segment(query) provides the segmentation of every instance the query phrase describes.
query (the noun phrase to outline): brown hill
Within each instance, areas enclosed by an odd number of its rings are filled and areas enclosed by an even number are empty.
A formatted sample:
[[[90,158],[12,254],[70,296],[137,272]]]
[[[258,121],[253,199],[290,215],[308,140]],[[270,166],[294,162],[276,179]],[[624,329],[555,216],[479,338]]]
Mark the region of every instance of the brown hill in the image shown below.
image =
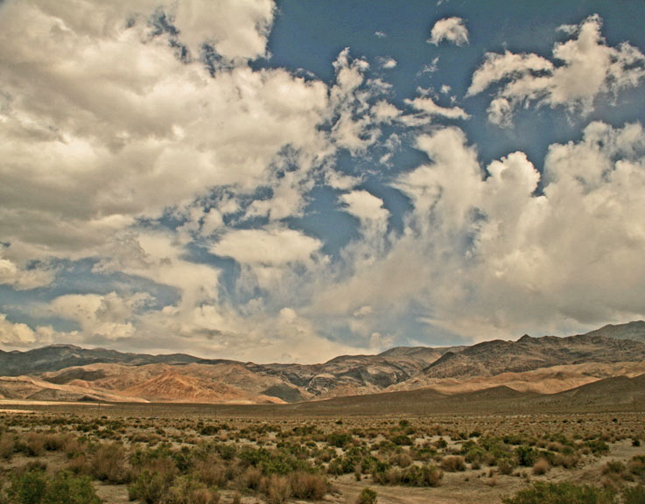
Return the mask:
[[[634,411],[643,411],[645,407],[645,374],[634,377],[620,376],[603,379],[574,389],[549,396],[542,396],[534,401],[535,407],[539,409],[569,411],[581,410],[588,411],[613,411],[617,410]]]
[[[86,350],[78,347],[58,345],[25,352],[0,352],[0,372],[10,376],[0,378],[0,396],[6,399],[24,399],[193,402],[200,403],[267,403],[298,402],[348,396],[362,396],[384,392],[399,393],[420,390],[427,395],[429,390],[444,397],[500,389],[529,394],[555,394],[616,376],[632,378],[645,372],[645,344],[628,338],[618,339],[606,335],[635,335],[644,323],[634,323],[623,326],[608,326],[588,334],[564,338],[554,337],[533,338],[525,336],[516,341],[490,341],[467,347],[397,347],[376,355],[340,356],[322,364],[259,364],[220,360],[207,360],[181,354],[154,356],[122,353],[104,349]],[[88,362],[82,365],[64,367],[68,362]],[[29,376],[13,376],[21,371]],[[1,367],[10,361],[9,368]]]
[[[394,356],[370,355],[340,356],[325,363],[312,365],[282,364],[272,364],[258,367],[252,370],[264,375],[277,377],[286,383],[302,388],[308,394],[318,397],[326,397],[362,393],[373,393],[384,389],[392,385],[406,381],[441,355],[432,349],[427,349],[431,350],[427,359]]]
[[[187,402],[235,402],[239,403],[258,402],[284,402],[277,396],[265,393],[266,388],[283,384],[279,380],[260,376],[248,370],[241,363],[222,362],[212,365],[195,363],[183,366],[173,366],[165,364],[153,364],[141,366],[131,366],[115,364],[96,364],[44,374],[43,378],[49,383],[62,384],[66,386],[83,387],[87,390],[112,393],[126,398],[137,397],[150,401]],[[297,399],[303,399],[300,394]]]

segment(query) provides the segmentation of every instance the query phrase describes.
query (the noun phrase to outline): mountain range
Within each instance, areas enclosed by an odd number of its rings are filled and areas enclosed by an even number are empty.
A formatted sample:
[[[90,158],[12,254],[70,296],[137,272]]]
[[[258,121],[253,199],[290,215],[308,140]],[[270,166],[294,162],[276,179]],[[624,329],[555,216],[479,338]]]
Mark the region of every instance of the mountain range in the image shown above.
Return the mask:
[[[376,355],[344,355],[321,364],[260,364],[220,359],[203,359],[185,354],[157,355],[126,353],[105,349],[86,349],[70,345],[55,345],[27,351],[0,352],[0,399],[11,400],[221,403],[242,404],[293,403],[385,393],[434,393],[446,396],[496,390],[557,396],[612,379],[630,380],[645,374],[645,321],[637,321],[621,325],[609,325],[586,334],[566,337],[547,336],[536,338],[525,335],[516,341],[492,340],[470,346],[448,347],[397,347]]]

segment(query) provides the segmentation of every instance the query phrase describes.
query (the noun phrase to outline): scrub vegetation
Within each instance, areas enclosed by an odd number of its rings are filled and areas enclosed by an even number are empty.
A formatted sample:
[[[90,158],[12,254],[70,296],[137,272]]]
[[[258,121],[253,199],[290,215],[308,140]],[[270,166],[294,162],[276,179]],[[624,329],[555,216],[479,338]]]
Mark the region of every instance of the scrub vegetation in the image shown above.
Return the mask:
[[[0,412],[0,504],[139,502],[148,504],[275,503],[307,501],[388,503],[393,491],[415,503],[427,498],[439,503],[449,494],[463,492],[462,502],[469,502],[469,493],[482,496],[477,501],[509,504],[552,503],[642,504],[645,493],[645,454],[639,441],[645,436],[645,424],[638,413],[574,415],[505,415],[400,417],[354,416],[341,419],[306,417],[183,417],[174,415],[172,407],[154,417],[128,416],[127,407],[115,415],[107,406],[100,412],[89,406],[84,412]]]

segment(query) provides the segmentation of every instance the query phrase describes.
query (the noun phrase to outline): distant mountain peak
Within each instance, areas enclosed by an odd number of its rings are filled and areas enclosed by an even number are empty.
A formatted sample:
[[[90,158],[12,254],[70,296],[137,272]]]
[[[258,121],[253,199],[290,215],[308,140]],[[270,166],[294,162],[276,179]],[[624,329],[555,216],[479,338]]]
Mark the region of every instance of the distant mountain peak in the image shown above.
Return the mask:
[[[526,334],[515,341],[497,339],[468,346],[442,347],[395,347],[376,355],[341,355],[326,362],[315,364],[257,364],[218,359],[204,359],[184,354],[156,355],[128,353],[103,348],[85,349],[76,345],[56,344],[28,351],[0,352],[0,376],[11,377],[26,375],[16,381],[12,377],[1,381],[0,395],[20,397],[28,392],[47,399],[91,395],[109,400],[178,400],[203,401],[247,400],[252,402],[295,401],[382,392],[411,390],[426,387],[466,387],[485,388],[503,385],[511,380],[520,380],[520,387],[540,387],[544,390],[565,390],[566,384],[584,384],[597,377],[645,371],[645,321],[635,321],[628,324],[608,325],[586,334],[566,337],[547,336],[533,337]],[[579,371],[572,371],[571,366],[581,366]],[[15,385],[21,380],[29,386]],[[542,384],[539,377],[549,376]]]
[[[83,350],[83,348],[76,345],[70,344],[61,343],[59,344],[53,344],[40,348],[43,349],[66,349]]]

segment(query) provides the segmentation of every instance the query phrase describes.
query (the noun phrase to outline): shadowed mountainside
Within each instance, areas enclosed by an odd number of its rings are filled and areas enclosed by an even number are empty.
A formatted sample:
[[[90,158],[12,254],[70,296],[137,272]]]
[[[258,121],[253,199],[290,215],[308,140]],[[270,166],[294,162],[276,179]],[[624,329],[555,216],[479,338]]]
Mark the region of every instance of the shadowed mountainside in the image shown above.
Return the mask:
[[[0,375],[5,376],[16,376],[28,374],[56,371],[67,368],[82,366],[95,363],[117,363],[135,366],[160,363],[173,364],[182,364],[203,361],[203,359],[184,354],[154,355],[127,353],[102,348],[92,349],[86,349],[72,345],[53,345],[23,352],[17,351],[5,352],[0,350]]]
[[[579,364],[587,362],[610,363],[645,360],[645,344],[637,341],[587,334],[563,338],[548,336],[537,338],[532,338],[526,335],[514,342],[498,340],[485,342],[466,348],[459,353],[449,352],[423,370],[423,374],[432,378],[465,378],[477,376],[492,376],[509,372],[520,373],[542,368],[568,364]]]
[[[610,337],[616,339],[622,339],[639,341],[645,343],[645,321],[634,321],[625,324],[617,325],[607,325],[599,329],[586,333],[590,336],[599,336]]]

